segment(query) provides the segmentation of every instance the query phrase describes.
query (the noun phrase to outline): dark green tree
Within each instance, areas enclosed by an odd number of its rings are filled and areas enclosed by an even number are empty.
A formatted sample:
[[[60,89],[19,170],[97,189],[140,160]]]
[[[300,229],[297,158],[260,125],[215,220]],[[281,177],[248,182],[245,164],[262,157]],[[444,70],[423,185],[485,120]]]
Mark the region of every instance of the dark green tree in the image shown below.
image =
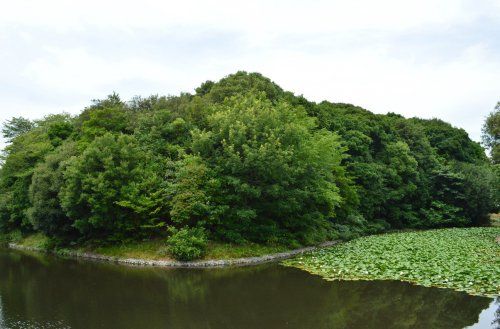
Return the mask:
[[[76,147],[74,142],[67,142],[51,153],[46,156],[44,161],[40,163],[35,167],[29,192],[31,206],[28,210],[28,217],[35,230],[40,231],[51,237],[56,237],[60,239],[75,238],[75,230],[72,226],[72,222],[67,216],[61,207],[59,195],[61,189],[64,183],[63,174],[70,158],[77,155]]]
[[[37,164],[43,160],[45,155],[53,149],[47,134],[45,125],[42,123],[37,127],[13,137],[8,146],[4,149],[3,164],[0,170],[0,229],[6,230],[21,229],[27,231],[31,230],[31,224],[27,215],[27,211],[30,206],[29,193],[28,193],[34,169]]]
[[[162,207],[158,200],[165,202],[162,198],[162,193],[155,188],[162,185],[162,180],[154,170],[156,165],[147,165],[150,163],[155,164],[154,160],[139,148],[137,142],[134,137],[122,134],[116,135],[108,133],[95,139],[80,156],[69,158],[64,174],[64,184],[60,192],[61,203],[66,215],[73,221],[73,225],[85,238],[115,241],[141,234],[143,228],[159,227],[164,226],[160,223],[164,221]]]

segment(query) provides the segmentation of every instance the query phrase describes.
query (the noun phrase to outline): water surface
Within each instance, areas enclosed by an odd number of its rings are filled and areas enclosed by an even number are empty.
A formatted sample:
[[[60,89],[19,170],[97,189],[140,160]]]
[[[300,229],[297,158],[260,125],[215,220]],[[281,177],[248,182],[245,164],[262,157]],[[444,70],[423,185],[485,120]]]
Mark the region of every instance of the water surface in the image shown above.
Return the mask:
[[[204,329],[235,328],[249,329],[286,328],[460,328],[471,326],[475,328],[497,328],[500,322],[499,303],[490,298],[476,297],[449,290],[414,286],[406,283],[387,281],[363,282],[329,282],[299,270],[274,264],[251,267],[207,270],[142,268],[77,260],[72,260],[0,249],[0,328],[152,328],[200,328]]]

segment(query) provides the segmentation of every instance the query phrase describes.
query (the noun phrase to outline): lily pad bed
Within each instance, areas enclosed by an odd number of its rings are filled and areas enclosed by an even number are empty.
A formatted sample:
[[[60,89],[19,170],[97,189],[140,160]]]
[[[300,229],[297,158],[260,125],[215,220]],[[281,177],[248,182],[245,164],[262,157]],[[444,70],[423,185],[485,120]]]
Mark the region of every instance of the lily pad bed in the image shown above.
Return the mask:
[[[500,234],[500,227],[482,227],[480,228],[458,228],[394,233],[364,237],[331,247],[315,251],[283,262],[284,265],[296,267],[321,276],[328,280],[396,280],[412,282],[419,285],[449,288],[475,295],[490,296],[500,296],[500,245],[495,240]]]

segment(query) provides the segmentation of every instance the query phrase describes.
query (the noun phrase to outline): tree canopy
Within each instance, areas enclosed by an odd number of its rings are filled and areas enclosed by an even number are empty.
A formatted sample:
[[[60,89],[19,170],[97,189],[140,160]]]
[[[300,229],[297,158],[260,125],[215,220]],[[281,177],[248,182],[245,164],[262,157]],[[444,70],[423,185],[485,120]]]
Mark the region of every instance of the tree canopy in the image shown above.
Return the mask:
[[[486,147],[490,149],[492,161],[496,164],[500,164],[500,102],[498,102],[493,112],[491,112],[487,118],[483,127],[483,142]]]
[[[178,96],[153,96],[123,101],[116,93],[103,100],[95,100],[77,116],[60,114],[33,121],[17,117],[6,122],[2,131],[9,143],[3,152],[0,173],[0,231],[40,231],[62,243],[91,241],[101,243],[168,235],[176,231],[176,237],[197,233],[190,239],[203,241],[199,234],[208,234],[210,239],[237,242],[251,241],[262,243],[308,244],[336,237],[349,237],[391,229],[483,225],[488,222],[488,214],[499,209],[499,172],[487,157],[481,145],[471,140],[466,132],[438,119],[405,118],[392,112],[383,116],[349,104],[325,102],[315,103],[286,91],[259,73],[237,72],[217,82],[207,81],[197,88],[195,94],[183,93]],[[484,142],[492,151],[492,160],[498,163],[498,106],[485,123]]]

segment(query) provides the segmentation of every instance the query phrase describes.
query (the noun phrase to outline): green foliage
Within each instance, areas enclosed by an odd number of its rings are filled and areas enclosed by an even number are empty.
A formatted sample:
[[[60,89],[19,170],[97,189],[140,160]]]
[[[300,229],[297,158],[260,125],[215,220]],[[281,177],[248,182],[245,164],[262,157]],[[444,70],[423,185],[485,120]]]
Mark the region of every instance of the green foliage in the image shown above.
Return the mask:
[[[486,161],[486,157],[484,151],[479,143],[471,141],[466,132],[462,129],[458,129],[451,126],[450,124],[437,119],[428,120],[418,119],[414,119],[422,124],[428,137],[430,143],[436,150],[438,155],[447,160],[453,160],[473,163]]]
[[[394,114],[376,115],[358,107],[347,104],[335,104],[324,102],[312,109],[311,114],[317,117],[320,126],[338,132],[347,147],[350,157],[344,160],[348,175],[354,179],[361,204],[353,210],[346,212],[340,222],[345,222],[349,214],[360,213],[368,223],[384,221],[393,228],[413,227],[417,228],[451,226],[475,225],[483,223],[488,212],[494,210],[493,202],[488,201],[478,211],[474,218],[469,217],[472,206],[468,203],[465,178],[462,172],[462,162],[472,167],[482,167],[489,168],[483,151],[478,144],[470,140],[465,132],[439,120],[406,119]],[[477,194],[480,199],[492,200],[490,192],[493,186],[491,179],[487,179],[487,188]],[[471,182],[473,187],[477,182]],[[498,200],[498,194],[494,199]]]
[[[178,230],[173,228],[170,229],[171,235],[167,240],[168,250],[175,259],[183,261],[188,261],[202,258],[206,253],[208,242],[207,236],[203,228],[198,227],[194,228],[189,228],[185,227]]]
[[[74,230],[72,226],[72,221],[67,217],[60,204],[59,192],[64,184],[63,173],[67,166],[67,160],[78,154],[74,142],[68,142],[63,145],[50,154],[46,156],[44,161],[40,163],[35,167],[29,191],[31,207],[27,211],[28,217],[35,230],[40,231],[49,236],[54,237],[69,238],[74,237]]]
[[[315,131],[315,124],[302,108],[294,108],[286,103],[278,103],[274,105],[261,97],[247,96],[227,99],[224,103],[216,107],[208,118],[208,129],[194,131],[192,149],[206,164],[212,174],[206,192],[213,204],[209,227],[223,238],[232,241],[248,240],[262,242],[283,234],[290,234],[303,241],[307,239],[324,238],[325,220],[334,215],[334,209],[342,201],[335,181],[335,170],[340,164],[344,151],[336,135],[323,130]],[[314,231],[317,236],[307,236]]]
[[[493,112],[489,114],[484,124],[483,129],[483,134],[482,136],[484,145],[490,150],[491,158],[494,164],[500,164],[500,102],[498,102]]]
[[[0,171],[0,230],[6,231],[20,228],[28,232],[31,228],[26,211],[30,206],[29,193],[29,188],[34,168],[53,148],[47,135],[43,125],[41,125],[23,134],[16,136],[4,150],[5,159]]]
[[[148,165],[148,156],[139,148],[135,139],[130,136],[107,133],[95,139],[80,156],[69,158],[64,174],[64,184],[60,191],[61,204],[67,216],[73,220],[73,226],[86,237],[112,241],[116,241],[135,234],[139,234],[141,226],[145,224],[156,224],[156,216],[150,217],[153,209],[161,214],[161,209],[155,209],[156,205],[149,204],[156,191],[146,189],[152,185],[161,185],[161,181],[153,171],[154,167]]]
[[[216,242],[210,243],[206,254],[204,259],[232,259],[236,258],[257,257],[261,256],[274,254],[279,253],[286,252],[290,250],[290,246],[280,245],[270,245],[253,243],[235,244]]]
[[[49,250],[49,249],[52,245],[51,239],[41,233],[35,233],[37,234],[32,234],[28,236],[17,239],[19,240],[16,243],[28,248],[32,248],[42,250]]]
[[[78,118],[76,123],[82,139],[88,142],[96,137],[101,136],[108,132],[126,133],[130,132],[130,114],[128,110],[117,94],[113,94],[104,100],[95,100],[93,105],[83,111]]]
[[[55,122],[50,125],[47,133],[52,145],[55,147],[61,145],[64,140],[65,140],[72,134],[73,130],[73,125],[71,122],[65,121],[61,121],[59,122]]]
[[[23,235],[21,231],[19,230],[13,230],[7,234],[9,241],[12,242],[17,243],[23,239]]]
[[[255,243],[294,246],[337,238],[347,239],[397,228],[424,228],[481,225],[488,225],[488,214],[500,209],[500,168],[490,163],[480,145],[470,140],[466,132],[440,120],[407,119],[397,114],[378,115],[349,104],[323,102],[318,104],[284,90],[261,74],[240,71],[216,82],[208,81],[197,88],[194,95],[136,97],[125,103],[116,93],[95,101],[75,117],[65,114],[52,115],[33,121],[16,117],[4,124],[3,133],[9,142],[1,157],[0,180],[0,231],[42,232],[58,243],[83,243],[102,244],[165,237],[167,226],[184,227],[201,227],[210,233],[210,238],[241,244]],[[498,106],[485,125],[485,145],[493,149],[498,139],[496,128]]]
[[[205,190],[206,181],[208,180],[208,169],[198,156],[187,156],[178,162],[174,181],[171,187],[172,198],[170,215],[173,222],[177,224],[192,226],[198,224],[202,225],[206,223],[210,212],[209,198]]]
[[[490,166],[486,165],[479,166],[463,163],[457,165],[459,171],[463,177],[463,197],[464,201],[462,205],[464,217],[468,218],[473,225],[488,225],[490,212],[498,211],[498,191],[500,187],[498,173],[495,173]]]
[[[16,137],[23,134],[27,133],[35,127],[35,123],[27,119],[20,117],[13,117],[13,118],[4,122],[2,130],[3,137],[8,140],[11,141]]]
[[[329,248],[320,250],[285,262],[286,265],[297,267],[321,276],[328,280],[398,280],[407,281],[426,286],[434,286],[464,291],[473,294],[492,296],[500,294],[500,288],[498,280],[500,273],[499,245],[495,240],[500,234],[500,228],[468,228],[466,229],[446,229],[418,232],[396,233],[372,236],[358,239]]]
[[[0,248],[2,248],[7,247],[10,241],[9,236],[6,234],[0,234]]]
[[[284,91],[277,85],[269,79],[258,73],[248,73],[244,71],[239,71],[236,73],[228,76],[215,83],[208,81],[202,84],[196,91],[198,95],[207,97],[212,101],[216,103],[221,103],[227,98],[240,94],[258,94],[263,92],[268,100],[274,101],[278,100],[279,97],[284,95]]]
[[[134,134],[140,143],[156,154],[175,160],[179,159],[185,151],[187,145],[191,139],[190,131],[194,126],[195,122],[201,120],[197,101],[193,99],[192,103],[189,97],[180,97],[178,98],[155,98],[147,100],[147,106],[149,110],[142,113],[137,117]],[[137,107],[142,105],[133,105]]]

